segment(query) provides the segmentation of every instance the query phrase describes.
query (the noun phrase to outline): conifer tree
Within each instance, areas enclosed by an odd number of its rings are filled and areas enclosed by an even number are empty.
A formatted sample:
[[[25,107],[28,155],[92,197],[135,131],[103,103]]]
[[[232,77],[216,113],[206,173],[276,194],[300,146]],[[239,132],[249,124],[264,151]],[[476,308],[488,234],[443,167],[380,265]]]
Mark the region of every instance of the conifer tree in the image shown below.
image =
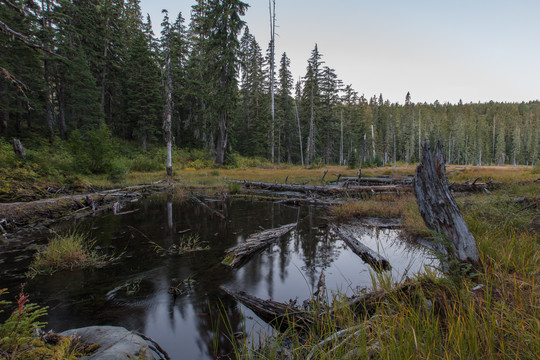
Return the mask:
[[[211,29],[205,49],[206,59],[210,73],[209,78],[210,87],[214,90],[209,103],[217,118],[217,123],[213,124],[216,128],[215,153],[215,162],[220,165],[224,164],[229,140],[228,136],[233,115],[236,111],[238,58],[239,44],[238,36],[244,25],[244,21],[240,20],[249,5],[239,0],[209,0],[210,8],[206,15]]]

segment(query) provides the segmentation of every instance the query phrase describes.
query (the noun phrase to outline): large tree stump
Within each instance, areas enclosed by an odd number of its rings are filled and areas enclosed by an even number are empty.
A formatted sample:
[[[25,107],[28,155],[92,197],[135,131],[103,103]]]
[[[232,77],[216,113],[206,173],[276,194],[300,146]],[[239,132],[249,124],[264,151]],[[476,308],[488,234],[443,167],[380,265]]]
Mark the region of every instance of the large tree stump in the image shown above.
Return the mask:
[[[477,262],[479,258],[478,252],[474,238],[464,220],[462,215],[452,194],[449,189],[446,177],[442,142],[438,141],[434,155],[431,151],[429,143],[427,139],[423,147],[422,162],[416,169],[414,188],[414,192],[416,196],[420,212],[428,228],[439,233],[447,238],[450,253],[455,255],[458,260],[466,262]]]

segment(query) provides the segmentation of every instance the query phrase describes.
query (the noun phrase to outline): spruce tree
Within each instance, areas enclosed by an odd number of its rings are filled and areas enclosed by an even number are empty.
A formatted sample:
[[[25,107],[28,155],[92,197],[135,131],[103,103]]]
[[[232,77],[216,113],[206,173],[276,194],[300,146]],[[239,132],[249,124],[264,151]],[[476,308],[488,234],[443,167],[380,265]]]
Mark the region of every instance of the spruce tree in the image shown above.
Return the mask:
[[[216,129],[215,156],[215,162],[220,165],[224,164],[228,145],[228,135],[232,118],[236,110],[238,58],[239,45],[238,36],[244,25],[244,21],[240,20],[249,5],[239,0],[209,0],[210,7],[206,15],[211,30],[205,47],[206,61],[209,71],[209,84],[213,90],[209,99],[209,105],[216,114],[217,120],[213,125]]]

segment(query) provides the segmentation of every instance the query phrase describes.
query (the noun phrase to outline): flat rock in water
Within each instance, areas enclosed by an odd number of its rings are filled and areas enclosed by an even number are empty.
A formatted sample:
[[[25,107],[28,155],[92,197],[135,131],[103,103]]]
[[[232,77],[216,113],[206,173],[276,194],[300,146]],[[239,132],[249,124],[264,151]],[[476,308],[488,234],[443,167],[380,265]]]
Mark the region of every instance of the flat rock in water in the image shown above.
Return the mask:
[[[83,359],[92,360],[122,360],[133,359],[154,360],[150,348],[144,339],[122,327],[108,326],[92,326],[84,328],[73,329],[62,332],[60,335],[65,336],[78,336],[83,342],[101,345],[94,353]]]

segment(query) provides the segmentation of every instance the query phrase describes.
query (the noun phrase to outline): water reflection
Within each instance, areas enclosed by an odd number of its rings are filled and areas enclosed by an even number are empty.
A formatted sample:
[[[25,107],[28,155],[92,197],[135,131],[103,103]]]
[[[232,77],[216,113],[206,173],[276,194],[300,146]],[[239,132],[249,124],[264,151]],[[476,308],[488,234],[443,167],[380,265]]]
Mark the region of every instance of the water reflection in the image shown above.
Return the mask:
[[[77,225],[79,230],[88,232],[102,251],[111,254],[125,252],[121,260],[107,268],[60,272],[52,276],[41,276],[29,282],[28,289],[35,301],[50,306],[49,327],[59,331],[70,328],[93,325],[117,325],[143,332],[160,343],[174,359],[185,358],[210,359],[233,352],[229,339],[236,333],[250,332],[252,328],[267,330],[253,314],[219,291],[219,285],[245,291],[258,297],[286,301],[297,298],[300,302],[310,297],[321,271],[325,270],[328,289],[332,291],[341,291],[350,294],[358,287],[370,286],[369,266],[347,248],[326,225],[317,209],[308,207],[294,208],[268,202],[232,201],[206,201],[207,205],[226,214],[226,220],[222,219],[200,205],[192,202],[180,202],[169,195],[151,197],[129,205],[125,210],[140,210],[123,216],[106,215],[86,220]],[[367,245],[382,252],[392,263],[394,279],[399,279],[408,268],[411,273],[420,270],[425,262],[430,262],[424,251],[398,240],[398,232],[393,230],[359,229],[357,235]],[[298,220],[298,227],[273,245],[255,256],[243,267],[237,270],[226,269],[220,262],[226,250],[258,231],[290,223]],[[201,240],[210,242],[210,250],[176,256],[161,256],[155,252],[153,243],[166,248],[187,234],[198,234]],[[168,292],[171,285],[190,276],[195,280],[184,294],[174,297]],[[16,286],[15,280],[6,281],[2,276],[0,288]],[[58,224],[59,231],[75,224]]]

